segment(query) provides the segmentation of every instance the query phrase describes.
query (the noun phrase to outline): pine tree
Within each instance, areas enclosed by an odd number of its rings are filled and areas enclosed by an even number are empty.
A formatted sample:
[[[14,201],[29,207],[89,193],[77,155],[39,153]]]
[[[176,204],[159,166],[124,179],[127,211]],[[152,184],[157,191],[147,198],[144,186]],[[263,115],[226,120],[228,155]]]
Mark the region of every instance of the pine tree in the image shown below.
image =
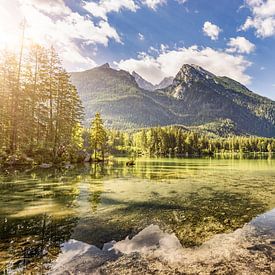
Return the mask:
[[[94,155],[95,161],[97,158],[97,152],[100,151],[102,159],[104,160],[104,156],[106,151],[107,143],[107,133],[104,127],[103,122],[101,118],[100,113],[96,113],[94,120],[91,123],[91,130],[90,128],[91,140],[92,148],[94,151]]]
[[[49,50],[38,45],[33,45],[30,47],[21,47],[19,60],[16,53],[9,51],[0,52],[0,150],[6,154],[11,154],[35,156],[39,154],[39,159],[43,159],[46,155],[53,160],[62,155],[72,145],[75,127],[80,124],[83,118],[83,109],[76,88],[71,84],[69,75],[62,67],[58,56],[53,48]]]

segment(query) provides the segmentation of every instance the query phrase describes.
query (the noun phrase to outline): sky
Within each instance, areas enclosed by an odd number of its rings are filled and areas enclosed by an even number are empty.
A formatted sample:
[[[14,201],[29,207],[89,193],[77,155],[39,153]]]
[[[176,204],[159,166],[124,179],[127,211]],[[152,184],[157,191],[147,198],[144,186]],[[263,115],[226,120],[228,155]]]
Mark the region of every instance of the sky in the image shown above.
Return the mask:
[[[69,71],[83,71],[108,62],[113,68],[126,70],[131,73],[135,71],[147,80],[155,84],[159,83],[164,77],[175,76],[183,64],[196,64],[217,75],[230,77],[245,85],[253,91],[275,100],[275,0],[122,0],[0,0],[0,48],[16,48],[20,40],[22,30],[20,26],[25,17],[26,23],[25,43],[39,43],[43,45],[53,45],[57,50],[62,60],[64,67]]]

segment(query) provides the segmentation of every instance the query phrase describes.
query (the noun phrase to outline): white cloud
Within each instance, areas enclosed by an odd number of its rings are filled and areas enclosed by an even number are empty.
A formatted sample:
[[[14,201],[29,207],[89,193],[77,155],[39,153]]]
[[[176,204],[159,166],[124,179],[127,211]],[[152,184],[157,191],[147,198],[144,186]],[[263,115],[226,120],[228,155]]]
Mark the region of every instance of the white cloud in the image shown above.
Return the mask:
[[[152,9],[155,10],[158,8],[156,7],[163,5],[167,3],[167,0],[143,0],[142,3]]]
[[[51,14],[55,14],[59,15],[64,14],[68,14],[70,13],[70,9],[67,7],[63,1],[64,0],[29,0],[28,3],[31,4],[37,9],[44,12]],[[22,0],[19,1],[23,4],[27,1]]]
[[[144,41],[145,38],[143,34],[142,33],[138,33],[138,39],[142,41]]]
[[[85,3],[83,7],[94,16],[97,17],[107,20],[107,14],[111,12],[119,12],[124,9],[129,10],[134,12],[139,8],[133,0],[100,0],[98,3],[94,2],[83,2]]]
[[[248,17],[245,22],[241,29],[244,30],[250,29],[251,28],[255,28],[256,30],[256,35],[259,37],[265,38],[268,37],[275,35],[275,19],[274,17],[270,17],[266,18],[257,17],[251,18],[253,17]]]
[[[124,9],[129,10],[133,12],[137,11],[140,7],[142,5],[146,6],[151,9],[155,10],[160,6],[167,4],[167,0],[101,0],[98,2],[90,2],[86,0],[84,3],[83,7],[93,15],[93,16],[101,18],[107,20],[107,17],[108,13],[113,12],[118,12]],[[184,4],[189,0],[174,0],[180,4]],[[42,0],[38,0],[36,1],[40,1]]]
[[[85,56],[81,53],[79,51],[76,45],[70,45],[67,47],[65,46],[60,54],[61,57],[63,61],[64,66],[70,70],[71,71],[82,71],[97,66],[96,62],[89,57]]]
[[[212,22],[207,21],[204,23],[203,30],[203,31],[205,35],[210,37],[213,40],[217,40],[221,31],[222,31],[217,25],[210,23]]]
[[[160,51],[162,52],[166,52],[169,48],[169,46],[165,44],[161,44],[160,47]]]
[[[110,25],[108,21],[102,19],[95,23],[90,16],[85,16],[71,10],[66,6],[62,0],[52,0],[48,1],[44,0],[28,0],[30,1],[18,0],[10,1],[0,0],[0,46],[16,48],[15,44],[17,44],[20,37],[20,30],[19,25],[25,17],[27,22],[26,33],[26,43],[34,42],[44,45],[54,45],[58,51],[62,59],[64,64],[68,70],[82,69],[90,68],[97,65],[92,59],[85,55],[85,47],[96,47],[97,44],[107,46],[111,39],[121,44],[120,37],[116,30]]]
[[[267,17],[275,15],[275,4],[274,0],[246,0],[246,3],[252,8],[253,14],[263,17]]]
[[[241,27],[242,30],[247,30],[253,27],[256,31],[256,35],[263,38],[268,37],[275,35],[275,1],[273,0],[246,0],[246,4],[250,9],[252,13],[252,16],[249,16]]]
[[[236,80],[244,84],[249,84],[251,80],[250,76],[245,73],[246,69],[252,64],[241,55],[234,55],[226,52],[218,51],[208,47],[206,48],[200,48],[196,45],[188,48],[179,48],[175,50],[166,50],[165,52],[161,52],[155,57],[151,55],[143,53],[144,54],[139,55],[137,59],[132,58],[114,63],[120,68],[128,71],[131,73],[135,71],[147,80],[154,84],[159,83],[164,77],[175,76],[183,64],[193,64],[198,65],[215,74],[221,76],[227,76]]]
[[[180,4],[183,4],[187,2],[189,0],[178,0],[176,1]]]
[[[227,50],[227,52],[231,52],[231,53],[235,52],[240,53],[244,53],[248,54],[254,51],[256,47],[254,47],[256,46],[244,37],[241,37],[239,36],[235,38],[230,38],[229,42],[226,44],[230,47]]]
[[[150,46],[148,50],[148,53],[153,54],[151,55],[159,54],[159,49],[156,48],[152,46]]]

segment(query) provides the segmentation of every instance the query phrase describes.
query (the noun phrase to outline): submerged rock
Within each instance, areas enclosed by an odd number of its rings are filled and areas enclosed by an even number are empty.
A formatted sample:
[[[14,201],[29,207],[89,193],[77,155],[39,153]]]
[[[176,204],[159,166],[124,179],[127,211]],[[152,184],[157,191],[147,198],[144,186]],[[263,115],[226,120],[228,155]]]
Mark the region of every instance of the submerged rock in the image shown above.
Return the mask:
[[[99,249],[95,246],[91,245],[78,241],[74,240],[69,240],[62,248],[62,252],[57,259],[54,265],[49,274],[59,275],[57,274],[89,274],[97,268],[107,262],[117,259],[118,255],[113,251],[108,251]]]
[[[274,262],[275,258],[275,248],[269,238],[258,237],[253,227],[249,225],[230,234],[219,234],[199,247],[191,248],[186,248],[180,247],[174,237],[164,233],[157,233],[157,237],[163,235],[157,242],[159,245],[152,244],[150,238],[154,230],[152,226],[149,234],[145,234],[142,241],[138,240],[150,227],[141,232],[131,240],[127,240],[118,243],[113,247],[120,248],[128,253],[119,258],[117,261],[107,263],[97,270],[98,274],[194,274],[274,274],[275,270]],[[149,238],[148,246],[143,244]],[[164,246],[161,242],[164,241]]]
[[[130,254],[136,252],[145,254],[153,251],[160,256],[161,254],[165,254],[165,257],[169,257],[170,260],[175,259],[174,255],[179,253],[182,249],[180,242],[177,237],[173,234],[164,233],[157,225],[150,225],[136,235],[132,239],[126,238],[125,240],[118,242],[113,245],[114,249],[124,254]],[[172,258],[169,256],[172,255]]]
[[[193,248],[186,248],[182,247],[177,237],[173,234],[164,233],[157,225],[151,225],[145,228],[131,239],[127,238],[118,242],[113,241],[105,244],[102,250],[92,245],[89,245],[75,240],[71,240],[63,245],[62,252],[52,269],[51,274],[85,274],[89,273],[98,274],[196,274],[274,274],[275,270],[274,262],[275,258],[275,247],[274,243],[275,237],[275,208],[274,210],[260,216],[242,228],[228,234],[219,234],[214,237],[200,246]]]

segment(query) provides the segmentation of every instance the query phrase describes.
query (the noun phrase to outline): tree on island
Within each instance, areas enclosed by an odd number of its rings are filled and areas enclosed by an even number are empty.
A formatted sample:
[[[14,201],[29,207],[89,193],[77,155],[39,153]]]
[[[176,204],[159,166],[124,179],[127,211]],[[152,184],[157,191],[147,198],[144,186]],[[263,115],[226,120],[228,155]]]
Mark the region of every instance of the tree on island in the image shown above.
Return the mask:
[[[90,131],[91,141],[92,148],[94,152],[94,159],[97,160],[97,152],[100,151],[103,162],[107,146],[107,132],[105,128],[104,127],[102,119],[100,113],[96,113],[95,118],[92,120],[91,125]]]

